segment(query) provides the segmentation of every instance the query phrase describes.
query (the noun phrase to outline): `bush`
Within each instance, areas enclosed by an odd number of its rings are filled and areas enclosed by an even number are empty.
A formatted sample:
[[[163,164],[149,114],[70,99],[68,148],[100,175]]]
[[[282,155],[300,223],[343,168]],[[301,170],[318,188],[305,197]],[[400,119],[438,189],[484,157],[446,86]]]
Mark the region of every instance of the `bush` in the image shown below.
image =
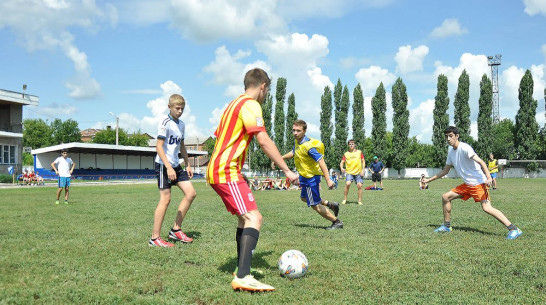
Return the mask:
[[[3,174],[1,174],[0,177],[0,183],[12,183],[13,181],[13,179],[11,175]]]

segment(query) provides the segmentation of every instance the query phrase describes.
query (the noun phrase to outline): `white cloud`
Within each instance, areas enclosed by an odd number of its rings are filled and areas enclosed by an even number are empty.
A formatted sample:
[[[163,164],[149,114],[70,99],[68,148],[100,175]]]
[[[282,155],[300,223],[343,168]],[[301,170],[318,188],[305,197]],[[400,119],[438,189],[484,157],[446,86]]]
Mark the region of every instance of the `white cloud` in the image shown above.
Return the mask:
[[[61,104],[53,103],[49,106],[40,105],[40,106],[35,110],[34,111],[46,116],[51,117],[66,116],[70,116],[76,113],[77,112],[77,108],[73,105],[67,104]]]
[[[362,88],[364,95],[375,95],[376,90],[380,84],[382,82],[386,92],[390,86],[396,81],[396,76],[388,71],[387,69],[384,69],[378,66],[371,66],[368,68],[361,68],[355,75],[355,77],[360,84]]]
[[[430,36],[434,38],[444,38],[452,36],[460,36],[467,33],[469,31],[466,29],[461,27],[458,20],[454,18],[449,18],[444,20],[441,26],[437,27],[431,32]]]
[[[525,6],[524,12],[531,16],[538,14],[541,14],[546,16],[546,1],[542,0],[523,0],[523,2]]]
[[[515,66],[510,66],[508,69],[504,70],[500,77],[499,82],[501,87],[499,89],[501,98],[500,99],[500,113],[501,117],[506,117],[515,122],[515,117],[519,108],[519,98],[518,98],[520,82],[526,71],[524,68],[519,68]],[[542,64],[543,65],[532,65],[530,69],[533,79],[534,84],[533,93],[533,98],[538,101],[538,105],[537,113],[544,109],[544,89],[546,85],[545,71],[546,66]]]
[[[433,122],[433,111],[435,102],[434,99],[429,99],[425,101],[420,103],[417,107],[410,110],[410,115],[409,119],[410,127],[410,137],[416,136],[419,141],[423,143],[431,143],[432,136]]]
[[[541,48],[542,52],[542,53],[545,57],[546,60],[546,44],[543,44]]]
[[[91,98],[100,94],[100,84],[91,77],[91,70],[88,60],[87,55],[76,47],[69,29],[74,28],[83,28],[93,33],[99,28],[99,24],[104,21],[114,25],[117,21],[117,12],[113,6],[108,4],[101,8],[93,1],[84,0],[78,1],[50,0],[40,1],[32,0],[24,1],[0,1],[0,10],[2,14],[0,21],[0,29],[7,28],[13,32],[18,40],[22,44],[30,51],[58,49],[62,51],[66,57],[72,61],[77,74],[64,83],[70,91],[69,95],[74,98]]]
[[[397,72],[404,74],[416,71],[423,71],[423,62],[425,58],[429,52],[429,47],[422,45],[412,50],[411,45],[405,45],[400,47],[394,59],[397,63]]]

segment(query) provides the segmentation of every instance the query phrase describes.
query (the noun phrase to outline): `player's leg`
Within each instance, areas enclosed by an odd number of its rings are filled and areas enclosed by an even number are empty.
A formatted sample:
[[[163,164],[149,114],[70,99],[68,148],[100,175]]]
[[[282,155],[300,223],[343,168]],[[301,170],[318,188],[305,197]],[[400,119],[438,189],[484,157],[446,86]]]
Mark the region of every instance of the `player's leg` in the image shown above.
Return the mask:
[[[170,203],[171,197],[171,188],[165,189],[159,189],[160,198],[158,204],[154,213],[154,217],[153,230],[151,238],[154,239],[160,237],[160,233],[165,214],[168,207]]]
[[[342,204],[346,204],[347,198],[348,198],[348,194],[350,187],[352,183],[352,175],[348,174],[346,174],[346,178],[344,192],[344,198],[342,202]]]
[[[65,197],[65,204],[69,203],[68,202],[69,194],[69,185],[66,185],[64,189]]]
[[[507,227],[511,224],[511,223],[503,213],[499,210],[493,207],[490,200],[483,200],[485,201],[481,201],[482,210],[488,214],[492,216]]]
[[[436,229],[435,228],[435,232],[449,232],[452,230],[451,227],[451,216],[452,204],[452,200],[460,198],[463,198],[463,195],[456,193],[451,190],[442,195],[443,217],[444,215],[444,224]]]
[[[357,183],[358,195],[358,204],[361,205],[362,205],[362,194],[363,184],[361,183]]]
[[[189,243],[193,241],[193,239],[187,236],[181,229],[181,225],[192,203],[196,196],[195,190],[191,182],[189,181],[184,181],[178,182],[177,186],[181,189],[184,194],[184,196],[178,208],[176,217],[173,226],[169,232],[169,239],[177,241],[181,241],[185,243]]]

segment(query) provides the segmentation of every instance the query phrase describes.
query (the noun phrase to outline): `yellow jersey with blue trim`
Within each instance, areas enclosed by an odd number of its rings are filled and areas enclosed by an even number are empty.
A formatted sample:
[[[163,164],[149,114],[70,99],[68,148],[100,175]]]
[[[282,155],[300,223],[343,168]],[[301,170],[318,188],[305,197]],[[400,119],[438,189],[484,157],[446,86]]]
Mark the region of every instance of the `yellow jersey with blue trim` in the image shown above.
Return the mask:
[[[295,164],[299,174],[303,177],[307,178],[311,178],[318,175],[323,175],[322,171],[320,168],[318,161],[323,158],[324,154],[324,144],[319,140],[311,138],[305,136],[302,143],[298,143],[296,139],[293,151]]]

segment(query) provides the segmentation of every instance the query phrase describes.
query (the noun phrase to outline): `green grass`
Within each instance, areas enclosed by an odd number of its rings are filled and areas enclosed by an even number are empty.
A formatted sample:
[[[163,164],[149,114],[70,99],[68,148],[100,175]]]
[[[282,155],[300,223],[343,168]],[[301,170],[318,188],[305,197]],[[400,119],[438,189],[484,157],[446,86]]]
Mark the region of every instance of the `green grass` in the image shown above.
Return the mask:
[[[178,244],[172,249],[149,248],[147,243],[152,227],[152,217],[159,196],[155,184],[123,185],[72,185],[69,205],[54,206],[55,187],[24,187],[0,190],[0,304],[22,303],[57,304],[86,303],[113,304],[357,304],[544,304],[546,300],[546,252],[544,179],[500,179],[499,190],[493,192],[493,204],[525,232],[515,241],[505,241],[506,229],[494,219],[482,212],[478,203],[454,201],[452,224],[455,232],[448,234],[437,234],[432,232],[442,221],[440,194],[462,182],[453,178],[432,182],[428,191],[419,191],[416,180],[385,181],[385,191],[364,191],[364,206],[356,205],[356,187],[352,187],[348,205],[342,206],[339,217],[345,222],[345,229],[332,231],[323,230],[329,223],[300,201],[298,191],[263,191],[255,193],[264,222],[252,266],[266,271],[258,279],[277,288],[276,292],[256,294],[233,292],[230,287],[231,273],[236,263],[235,234],[236,218],[227,212],[218,196],[202,182],[194,182],[198,195],[183,224],[184,231],[195,240],[193,244]],[[291,248],[303,251],[310,261],[310,272],[303,279],[289,280],[278,276],[276,262],[281,253]],[[162,234],[165,238],[182,194],[177,189],[165,219]],[[343,189],[322,192],[323,198],[342,201]]]

